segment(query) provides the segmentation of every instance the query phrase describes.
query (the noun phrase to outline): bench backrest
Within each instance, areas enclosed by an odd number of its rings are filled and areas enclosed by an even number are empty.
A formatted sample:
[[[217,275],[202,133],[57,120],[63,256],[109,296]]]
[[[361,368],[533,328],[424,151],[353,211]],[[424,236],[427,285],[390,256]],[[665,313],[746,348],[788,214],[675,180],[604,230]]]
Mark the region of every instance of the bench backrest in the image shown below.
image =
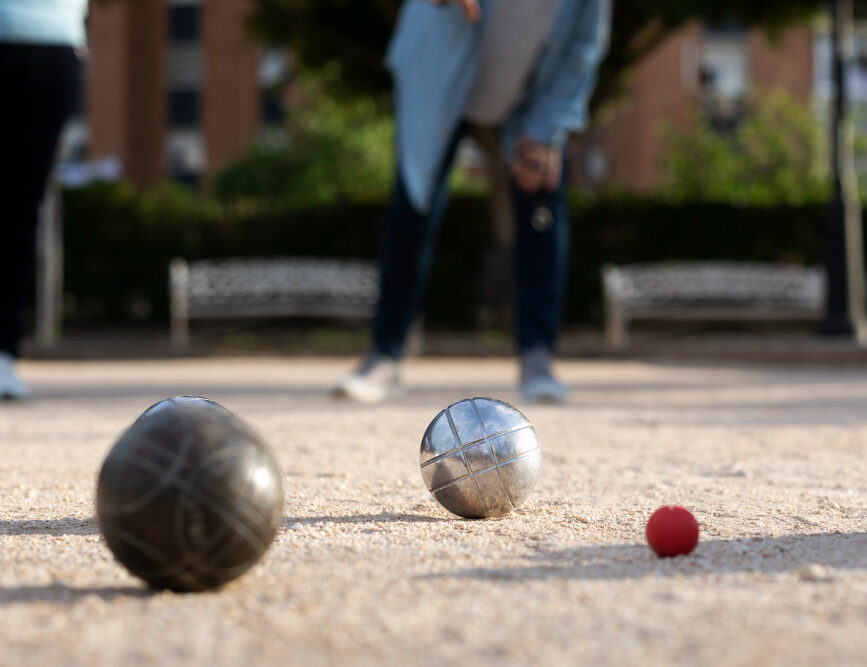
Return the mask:
[[[374,304],[378,294],[378,271],[374,263],[357,260],[347,260],[312,258],[258,258],[252,259],[202,260],[187,263],[183,260],[174,260],[170,269],[172,293],[185,293],[191,306],[200,306],[238,301],[244,303],[260,303],[289,301],[332,302],[359,304]]]
[[[822,312],[825,298],[825,272],[822,268],[791,265],[748,262],[709,262],[671,262],[606,266],[603,270],[603,280],[606,299],[631,307],[694,305],[699,306],[739,306],[802,309],[817,312]]]

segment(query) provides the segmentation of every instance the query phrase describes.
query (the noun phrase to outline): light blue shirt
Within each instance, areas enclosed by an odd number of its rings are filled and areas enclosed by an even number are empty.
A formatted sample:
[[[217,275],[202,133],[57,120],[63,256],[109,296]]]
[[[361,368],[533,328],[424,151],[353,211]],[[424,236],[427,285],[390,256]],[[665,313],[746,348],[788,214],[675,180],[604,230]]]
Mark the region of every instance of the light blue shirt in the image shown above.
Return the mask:
[[[470,23],[457,5],[435,5],[425,0],[406,0],[387,55],[387,64],[394,78],[395,90],[398,160],[404,185],[414,206],[423,213],[430,210],[434,184],[448,144],[463,116],[479,65],[485,16],[492,0],[480,0],[483,16],[481,23]],[[508,159],[517,140],[523,135],[550,145],[564,145],[568,132],[586,127],[588,101],[595,85],[597,68],[607,48],[610,25],[611,0],[563,0],[524,94],[501,128],[502,152]]]
[[[15,43],[56,45],[77,47],[85,44],[84,18],[87,11],[87,0],[0,0],[0,42]]]

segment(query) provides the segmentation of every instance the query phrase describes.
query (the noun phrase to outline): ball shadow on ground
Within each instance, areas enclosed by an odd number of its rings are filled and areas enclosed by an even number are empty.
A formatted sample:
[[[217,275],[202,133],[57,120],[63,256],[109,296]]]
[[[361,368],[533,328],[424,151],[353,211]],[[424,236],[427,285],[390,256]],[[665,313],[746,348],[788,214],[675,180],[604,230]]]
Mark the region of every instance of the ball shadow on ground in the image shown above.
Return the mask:
[[[123,597],[148,597],[156,592],[142,587],[77,587],[55,582],[47,585],[27,585],[6,587],[0,586],[0,606],[17,603],[36,603],[43,602],[72,604],[90,596],[96,596],[107,601]],[[95,518],[86,518],[65,517],[51,520],[0,520],[0,536],[67,535],[94,535],[99,533]]]
[[[151,400],[154,396],[199,395],[205,396],[216,395],[260,396],[267,397],[282,396],[295,399],[308,399],[312,396],[325,396],[329,392],[319,387],[312,389],[294,386],[248,385],[220,384],[221,383],[208,384],[181,381],[173,384],[148,384],[140,383],[101,385],[56,385],[36,387],[32,397],[28,402],[68,399],[100,399],[119,398],[128,399],[140,397],[144,400]]]
[[[156,590],[144,587],[124,586],[85,587],[77,587],[55,582],[47,585],[29,585],[6,587],[0,587],[0,606],[18,603],[50,603],[75,604],[88,597],[95,596],[105,601],[111,601],[121,598],[148,598],[160,593]]]
[[[568,580],[639,579],[645,577],[705,576],[711,574],[757,573],[767,575],[798,571],[812,564],[840,570],[867,570],[867,533],[830,533],[826,534],[803,534],[769,538],[753,538],[726,540],[718,539],[703,540],[691,555],[659,559],[644,544],[592,545],[552,551],[542,551],[526,558],[529,564],[512,567],[470,568],[429,575],[424,578],[465,578],[485,580],[507,580],[519,581],[561,579]]]
[[[377,514],[360,514],[332,516],[288,516],[283,518],[283,527],[287,528],[295,524],[312,525],[319,523],[328,524],[367,524],[388,523],[392,524],[399,523],[437,523],[450,521],[442,517],[396,512],[381,512]]]
[[[22,519],[18,520],[0,520],[0,535],[93,535],[99,532],[95,517],[82,519],[73,517],[63,517],[63,518],[43,520]]]

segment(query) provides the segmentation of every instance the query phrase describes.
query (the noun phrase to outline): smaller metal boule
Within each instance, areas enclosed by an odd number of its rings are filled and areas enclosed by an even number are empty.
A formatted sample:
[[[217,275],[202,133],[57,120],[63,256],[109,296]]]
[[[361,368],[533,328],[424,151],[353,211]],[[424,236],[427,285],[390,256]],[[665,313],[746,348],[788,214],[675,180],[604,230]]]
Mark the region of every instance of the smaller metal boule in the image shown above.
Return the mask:
[[[483,518],[504,516],[520,505],[533,489],[538,479],[541,463],[540,446],[534,429],[522,413],[507,403],[489,398],[471,398],[454,403],[437,415],[428,426],[421,443],[420,458],[421,472],[426,485],[434,497],[450,512],[466,518]]]

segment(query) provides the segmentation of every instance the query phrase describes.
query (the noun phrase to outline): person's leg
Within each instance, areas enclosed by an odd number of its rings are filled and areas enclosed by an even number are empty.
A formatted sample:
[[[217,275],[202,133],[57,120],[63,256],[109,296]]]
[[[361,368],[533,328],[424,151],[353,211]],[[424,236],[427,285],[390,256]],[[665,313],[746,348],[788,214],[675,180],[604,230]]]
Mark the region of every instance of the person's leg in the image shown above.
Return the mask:
[[[463,134],[461,126],[449,146],[436,183],[434,200],[430,212],[426,214],[418,212],[411,203],[398,171],[387,216],[380,258],[380,295],[373,324],[373,346],[376,353],[394,360],[402,359],[405,340],[413,319],[419,310],[427,283],[437,235],[448,200],[447,182],[457,146]]]
[[[420,213],[411,203],[398,171],[387,216],[380,257],[380,293],[372,326],[372,349],[356,371],[345,377],[336,388],[336,395],[364,402],[377,402],[400,390],[399,365],[404,353],[405,341],[411,324],[421,304],[430,268],[436,237],[448,198],[447,181],[456,149],[465,129],[461,124],[449,145],[437,179],[433,204],[429,213]]]
[[[46,46],[0,45],[0,80],[4,93],[4,102],[0,106],[0,145],[4,146],[0,165],[0,351],[15,358],[19,350],[22,312],[32,290],[35,260],[35,245],[38,210],[44,195],[47,177],[51,168],[60,131],[72,105],[77,86],[77,67],[76,56],[71,48]]]
[[[516,329],[518,351],[523,352],[540,347],[552,352],[556,342],[565,293],[569,254],[570,223],[564,176],[555,192],[540,192],[530,196],[513,185],[511,189],[516,221],[515,256],[516,290]]]
[[[529,195],[512,184],[511,190],[516,222],[515,252],[516,341],[521,360],[521,390],[526,398],[542,400],[561,400],[565,397],[566,389],[552,378],[549,366],[550,356],[556,343],[565,293],[569,254],[570,224],[566,190],[565,164],[564,175],[555,191]]]
[[[23,310],[31,294],[34,275],[37,217],[60,131],[72,105],[77,87],[77,60],[72,48],[0,44],[0,82],[5,96],[0,108],[0,146],[4,147],[0,166],[0,399],[17,399],[27,396],[27,387],[15,373],[15,360],[19,353]]]

